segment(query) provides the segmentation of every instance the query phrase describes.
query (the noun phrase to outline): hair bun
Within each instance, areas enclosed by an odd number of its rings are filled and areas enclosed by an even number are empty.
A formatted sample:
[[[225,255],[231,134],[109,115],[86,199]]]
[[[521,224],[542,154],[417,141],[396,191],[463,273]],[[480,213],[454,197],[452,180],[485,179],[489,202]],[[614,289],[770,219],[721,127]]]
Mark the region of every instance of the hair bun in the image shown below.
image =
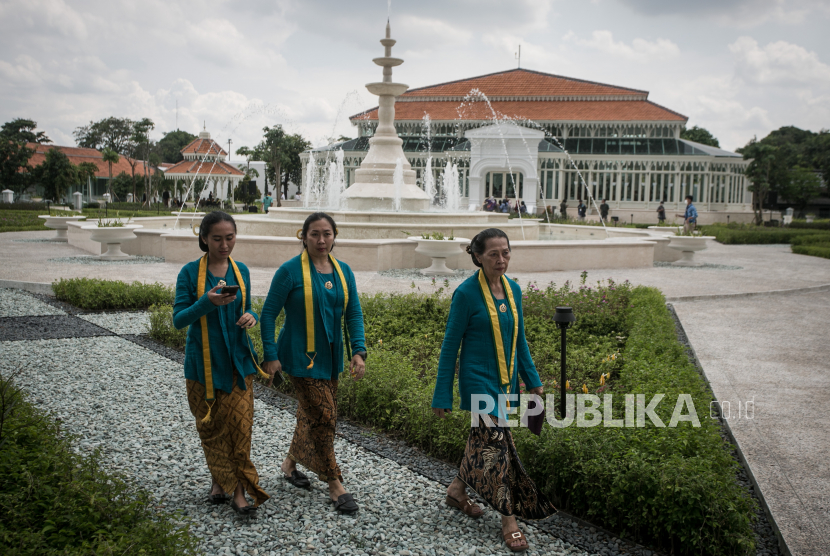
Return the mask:
[[[471,245],[468,244],[465,249],[466,253],[471,254],[472,254],[472,250]]]

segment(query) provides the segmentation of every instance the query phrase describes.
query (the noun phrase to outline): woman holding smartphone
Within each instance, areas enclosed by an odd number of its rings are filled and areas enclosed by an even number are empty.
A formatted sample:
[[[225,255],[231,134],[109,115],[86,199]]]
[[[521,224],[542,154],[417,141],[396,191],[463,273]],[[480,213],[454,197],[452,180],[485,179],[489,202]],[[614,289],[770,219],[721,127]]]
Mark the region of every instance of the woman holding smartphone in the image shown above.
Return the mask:
[[[247,266],[230,258],[236,240],[236,225],[232,216],[217,210],[205,216],[199,229],[199,247],[206,254],[198,260],[186,264],[178,275],[173,316],[174,325],[178,330],[190,326],[187,337],[184,363],[187,397],[213,481],[208,500],[216,505],[229,501],[239,515],[252,515],[269,497],[259,485],[259,476],[250,458],[253,417],[253,375],[258,372],[255,353],[246,330],[256,325],[258,317],[251,309],[250,276]],[[251,506],[245,496],[246,491],[255,501]]]
[[[342,484],[342,475],[334,454],[334,438],[337,413],[337,388],[340,374],[344,369],[344,344],[350,360],[350,372],[356,381],[364,376],[366,355],[363,320],[354,275],[348,265],[334,258],[331,254],[337,233],[335,222],[329,215],[320,212],[309,215],[297,236],[303,243],[302,253],[281,265],[275,274],[262,311],[261,327],[266,373],[273,377],[278,371],[287,373],[298,397],[297,424],[288,454],[281,466],[284,478],[296,487],[307,488],[311,482],[295,465],[300,463],[327,483],[331,500],[339,513],[352,513],[359,509],[351,494],[347,493]],[[275,343],[275,319],[284,308],[286,316],[283,327]]]

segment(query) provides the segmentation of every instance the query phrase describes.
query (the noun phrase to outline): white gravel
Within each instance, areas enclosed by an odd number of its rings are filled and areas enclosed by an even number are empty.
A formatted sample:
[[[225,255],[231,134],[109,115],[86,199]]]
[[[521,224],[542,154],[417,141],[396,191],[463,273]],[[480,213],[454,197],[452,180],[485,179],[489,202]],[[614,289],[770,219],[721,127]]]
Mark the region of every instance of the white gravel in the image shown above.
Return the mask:
[[[63,420],[68,430],[80,436],[79,449],[84,452],[99,447],[110,467],[124,472],[146,487],[166,510],[182,510],[207,554],[267,555],[274,554],[394,554],[407,555],[508,554],[500,534],[499,515],[488,509],[484,518],[475,521],[443,506],[445,487],[338,437],[335,445],[347,488],[362,507],[356,517],[340,516],[329,506],[326,486],[312,475],[312,490],[298,490],[281,479],[279,465],[288,450],[295,422],[290,413],[256,401],[252,458],[259,471],[263,488],[272,496],[255,520],[238,519],[229,506],[210,506],[205,500],[211,482],[186,399],[182,366],[119,337],[72,339],[0,342],[0,374],[22,366],[25,370],[18,382],[31,392],[31,399]],[[533,554],[585,554],[555,538],[523,524]]]
[[[85,314],[77,315],[78,317],[112,332],[119,335],[126,334],[145,334],[149,333],[149,314],[145,311],[138,312],[122,312]]]
[[[66,315],[65,312],[50,305],[42,302],[19,290],[13,289],[0,288],[0,317],[40,316],[49,315]]]

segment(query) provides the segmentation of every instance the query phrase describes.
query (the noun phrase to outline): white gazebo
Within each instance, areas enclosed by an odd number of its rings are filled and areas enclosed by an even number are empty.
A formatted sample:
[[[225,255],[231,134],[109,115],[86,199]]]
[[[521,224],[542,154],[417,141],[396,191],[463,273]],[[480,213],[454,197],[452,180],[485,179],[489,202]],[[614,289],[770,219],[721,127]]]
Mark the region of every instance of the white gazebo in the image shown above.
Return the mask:
[[[196,179],[204,180],[205,185],[196,193],[201,198],[207,198],[211,192],[216,200],[225,200],[232,197],[234,189],[245,175],[242,171],[225,161],[227,154],[218,143],[211,139],[209,131],[202,131],[197,138],[181,150],[184,160],[166,170],[165,177],[176,182],[175,190],[178,190],[180,180],[184,182],[185,191],[190,191],[188,200],[193,200],[194,192],[192,186]]]

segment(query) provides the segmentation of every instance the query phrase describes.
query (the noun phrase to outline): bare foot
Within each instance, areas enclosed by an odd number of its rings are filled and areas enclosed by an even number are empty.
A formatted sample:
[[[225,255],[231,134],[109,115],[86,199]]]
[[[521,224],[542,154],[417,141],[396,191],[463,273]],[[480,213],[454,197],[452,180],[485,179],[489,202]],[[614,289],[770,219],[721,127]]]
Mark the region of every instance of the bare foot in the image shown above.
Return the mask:
[[[239,482],[234,492],[234,501],[239,508],[243,508],[249,505],[249,504],[245,496],[245,492],[242,486],[241,482]]]
[[[331,499],[336,502],[341,495],[346,494],[346,491],[339,480],[335,479],[334,480],[328,481],[329,491]]]
[[[516,538],[512,538],[509,536],[513,533],[521,531],[520,530],[514,516],[502,516],[502,524],[503,536],[507,536],[506,543],[511,549],[524,548],[529,547],[524,537]]]
[[[287,457],[281,465],[281,470],[285,476],[289,476],[290,478],[292,472],[296,470],[296,462],[290,458]]]
[[[456,477],[451,483],[448,488],[447,491],[448,496],[455,499],[460,502],[464,502],[468,496],[467,497],[466,491],[466,487],[463,481],[462,481]]]
[[[223,488],[214,480],[210,491],[210,495],[215,495],[226,494]]]

